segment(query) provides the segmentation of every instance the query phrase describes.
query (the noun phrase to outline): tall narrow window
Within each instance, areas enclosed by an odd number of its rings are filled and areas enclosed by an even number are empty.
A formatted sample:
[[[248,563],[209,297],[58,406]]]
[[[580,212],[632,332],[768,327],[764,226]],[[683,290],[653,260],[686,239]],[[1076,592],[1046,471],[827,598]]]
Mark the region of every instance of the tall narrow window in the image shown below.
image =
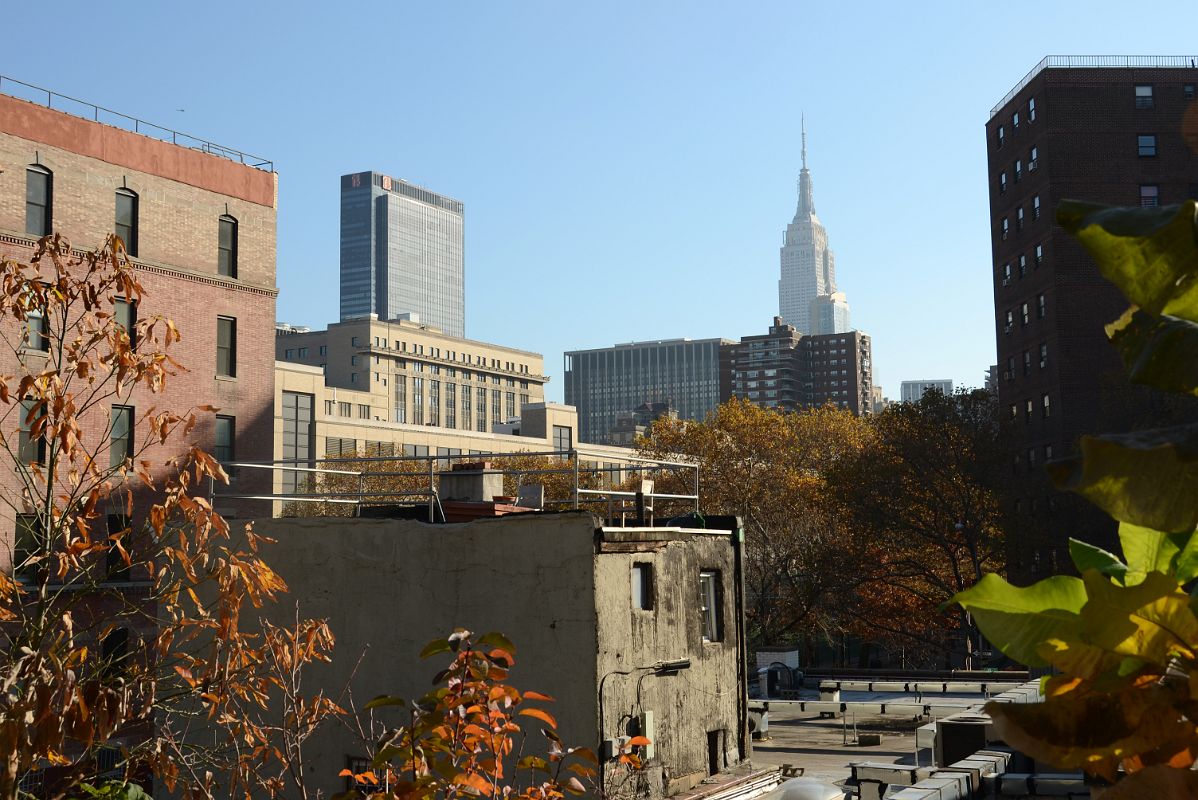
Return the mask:
[[[214,456],[220,462],[225,463],[235,461],[235,416],[217,415],[215,419]]]
[[[115,200],[115,233],[123,242],[127,253],[131,256],[136,256],[138,251],[138,194],[126,188],[116,189]]]
[[[1005,142],[1005,129],[1003,125],[999,125],[997,129],[996,135],[997,147],[1001,149]]]
[[[486,432],[487,402],[487,389],[480,387],[476,391],[476,410],[477,414],[476,421],[476,430],[479,432]]]
[[[412,385],[412,423],[416,425],[424,425],[424,378],[413,378]]]
[[[1050,396],[1046,393],[1042,395],[1042,418],[1049,418],[1051,415]]]
[[[315,451],[314,395],[285,391],[282,398],[283,426],[282,451],[283,465],[309,468],[315,466],[313,459]],[[307,473],[290,470],[283,470],[282,479],[283,494],[296,494],[299,489],[308,485]]]
[[[1022,160],[1017,159],[1014,164],[1014,181],[1017,183],[1021,181],[1023,169],[1022,164]]]
[[[637,609],[646,610],[653,610],[653,571],[651,563],[643,562],[637,562],[632,565],[631,580],[632,606]]]
[[[216,371],[217,375],[232,377],[236,376],[236,319],[231,317],[217,316],[217,338]]]
[[[1042,319],[1046,316],[1046,298],[1044,294],[1039,294],[1037,298],[1037,318]]]
[[[1039,195],[1033,196],[1032,207],[1032,215],[1033,219],[1039,219],[1041,214],[1041,200]]]
[[[1036,110],[1035,97],[1028,98],[1028,119],[1029,123],[1036,121]]]
[[[1043,260],[1043,244],[1036,244],[1034,251],[1034,256],[1035,266],[1038,267],[1042,264]]]
[[[116,405],[111,408],[110,437],[110,467],[118,467],[124,464],[126,460],[133,457],[133,407]]]
[[[1038,167],[1038,149],[1035,145],[1030,148],[1029,154],[1028,171],[1035,171]]]
[[[1047,366],[1048,358],[1048,347],[1046,343],[1041,343],[1039,346],[1039,365],[1041,369],[1045,368]]]
[[[40,412],[41,406],[37,400],[31,399],[25,399],[20,402],[20,410],[18,451],[21,464],[44,464],[46,457],[46,440],[40,433],[36,436],[32,435],[33,428],[41,416]]]
[[[457,394],[456,396],[457,384],[450,382],[446,382],[445,387],[445,427],[452,429],[456,428],[457,410]]]
[[[394,404],[393,411],[394,421],[398,423],[407,423],[407,378],[403,375],[396,375],[394,378]]]
[[[132,348],[136,345],[135,337],[136,307],[134,303],[122,298],[114,299],[113,316],[114,323],[123,330],[129,338]]]
[[[13,572],[15,577],[22,578],[32,578],[36,571],[36,564],[29,563],[31,559],[43,553],[47,547],[41,519],[38,515],[30,514],[17,514],[15,522],[15,537],[13,553]]]
[[[24,349],[48,352],[49,348],[49,333],[47,319],[41,311],[29,311],[26,315]]]
[[[127,581],[131,578],[129,565],[121,551],[123,548],[127,554],[132,545],[130,519],[122,514],[108,514],[106,518],[107,530],[109,541],[106,557],[106,581]]]
[[[1005,170],[1000,172],[999,179],[999,194],[1005,194],[1007,190],[1007,174]]]
[[[219,218],[218,251],[218,274],[229,277],[237,278],[237,270],[238,222],[233,216],[223,215]]]
[[[26,233],[39,237],[49,235],[52,230],[52,173],[47,169],[39,165],[32,165],[27,168],[26,181]]]
[[[1157,154],[1157,136],[1154,134],[1141,134],[1137,136],[1137,152],[1140,157],[1155,157]]]
[[[702,570],[699,577],[701,626],[701,630],[704,641],[713,642],[721,641],[723,637],[722,602],[722,584],[720,570]]]

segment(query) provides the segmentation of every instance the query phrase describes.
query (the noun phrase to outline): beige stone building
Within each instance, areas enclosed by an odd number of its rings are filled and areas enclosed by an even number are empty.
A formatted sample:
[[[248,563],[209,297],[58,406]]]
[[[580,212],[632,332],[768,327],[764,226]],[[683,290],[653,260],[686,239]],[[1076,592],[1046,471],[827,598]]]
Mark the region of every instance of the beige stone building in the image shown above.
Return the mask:
[[[374,316],[332,324],[326,330],[305,332],[280,327],[276,339],[276,359],[321,368],[327,386],[349,390],[368,396],[369,411],[353,407],[353,418],[483,433],[491,432],[494,426],[520,416],[522,406],[544,402],[543,358],[540,354],[452,336],[412,319],[381,321]]]

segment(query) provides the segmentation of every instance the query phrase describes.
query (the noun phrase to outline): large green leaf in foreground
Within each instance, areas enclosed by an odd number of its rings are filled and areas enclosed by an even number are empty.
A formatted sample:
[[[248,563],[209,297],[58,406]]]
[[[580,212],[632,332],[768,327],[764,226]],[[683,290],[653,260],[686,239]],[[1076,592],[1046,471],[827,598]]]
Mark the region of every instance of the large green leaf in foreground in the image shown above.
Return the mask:
[[[1162,390],[1198,394],[1198,324],[1173,316],[1157,317],[1132,307],[1118,320],[1106,326],[1106,331],[1112,343],[1120,353],[1129,377],[1133,382],[1148,385]]]
[[[1008,656],[1028,666],[1047,666],[1048,662],[1036,651],[1048,639],[1074,639],[1080,628],[1079,613],[1087,599],[1084,585],[1079,578],[1068,576],[1053,576],[1026,588],[1015,587],[995,573],[985,575],[975,586],[956,595],[953,600],[971,613],[976,624],[986,638]]]
[[[1083,437],[1081,441],[1082,456],[1048,464],[1049,473],[1059,488],[1079,493],[1117,520],[1160,531],[1173,532],[1191,532],[1198,526],[1198,431],[1198,425],[1190,425],[1128,433]]]
[[[1057,221],[1078,239],[1094,259],[1103,275],[1117,286],[1133,304],[1154,315],[1167,314],[1198,322],[1198,244],[1195,239],[1195,221],[1198,205],[1192,199],[1179,206],[1140,208],[1109,207],[1091,203],[1065,200],[1058,206]]]

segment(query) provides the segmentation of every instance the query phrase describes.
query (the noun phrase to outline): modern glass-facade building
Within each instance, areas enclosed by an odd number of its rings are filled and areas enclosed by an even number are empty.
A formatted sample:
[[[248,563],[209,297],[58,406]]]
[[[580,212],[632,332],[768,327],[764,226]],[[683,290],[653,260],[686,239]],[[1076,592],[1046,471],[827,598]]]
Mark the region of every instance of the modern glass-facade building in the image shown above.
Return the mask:
[[[374,171],[341,176],[340,319],[347,320],[377,314],[380,320],[393,320],[407,313],[451,336],[464,337],[464,276],[463,203]]]
[[[565,352],[564,357],[564,396],[566,404],[576,406],[578,413],[579,442],[607,445],[619,414],[633,410],[647,403],[667,403],[677,410],[679,418],[701,420],[719,405],[721,394],[720,347],[730,341],[722,339],[689,340],[676,339],[661,341],[623,344],[608,348]]]

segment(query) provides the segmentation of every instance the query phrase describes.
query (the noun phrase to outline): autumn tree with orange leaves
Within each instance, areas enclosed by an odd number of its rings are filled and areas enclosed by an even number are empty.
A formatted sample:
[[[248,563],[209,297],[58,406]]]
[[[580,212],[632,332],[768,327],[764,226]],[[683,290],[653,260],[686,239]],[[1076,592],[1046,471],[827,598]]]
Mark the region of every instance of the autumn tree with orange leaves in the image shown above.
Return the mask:
[[[945,611],[943,607],[955,594],[977,583],[984,573],[1004,569],[1006,541],[1001,492],[1009,482],[1011,460],[1010,437],[1003,437],[995,398],[988,392],[976,389],[947,396],[931,390],[918,402],[894,404],[870,420],[865,446],[826,471],[827,486],[839,518],[856,532],[861,545],[856,603],[847,608],[850,631],[899,643],[914,639],[936,643],[946,653],[953,651],[966,666],[979,644],[968,617],[959,610]]]
[[[28,262],[6,258],[0,264],[0,321],[8,373],[0,376],[0,444],[10,465],[0,484],[12,558],[0,575],[0,798],[14,798],[25,789],[52,799],[117,787],[106,796],[121,796],[131,782],[155,779],[185,798],[256,791],[306,796],[294,767],[309,733],[338,708],[320,694],[305,696],[298,676],[304,664],[327,659],[333,637],[323,622],[297,619],[293,626],[242,629],[247,610],[274,601],[287,587],[258,555],[259,538],[247,529],[244,544],[234,544],[227,524],[195,490],[210,480],[227,481],[221,466],[191,439],[212,407],[175,411],[153,407],[134,420],[130,410],[160,399],[171,378],[184,369],[169,353],[182,334],[164,317],[142,312],[134,324],[124,310],[142,303],[146,295],[119,239],[112,237],[101,250],[82,254],[57,235],[42,238]]]

